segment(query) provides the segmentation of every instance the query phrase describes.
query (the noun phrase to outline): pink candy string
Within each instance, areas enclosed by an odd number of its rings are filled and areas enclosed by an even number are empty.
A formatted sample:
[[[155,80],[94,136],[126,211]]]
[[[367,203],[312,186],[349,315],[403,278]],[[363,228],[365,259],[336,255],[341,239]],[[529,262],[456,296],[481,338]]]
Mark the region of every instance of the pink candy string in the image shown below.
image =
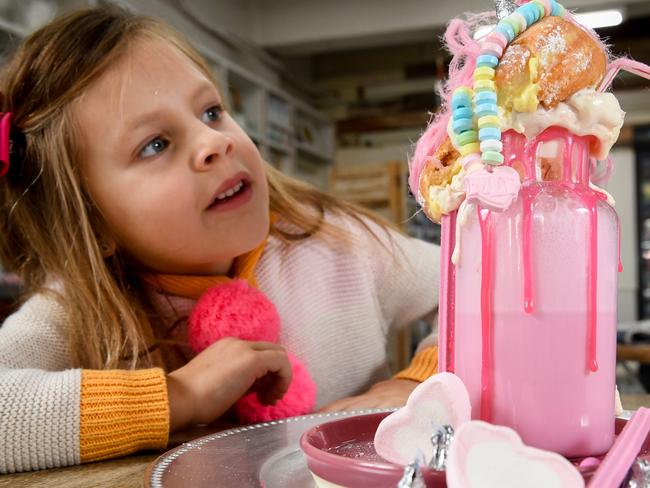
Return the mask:
[[[489,19],[494,17],[494,13],[485,13],[483,14],[467,14],[467,20],[455,19],[451,20],[444,35],[444,41],[448,49],[453,55],[449,68],[449,76],[447,81],[443,86],[440,95],[442,102],[441,108],[437,115],[433,117],[427,128],[418,141],[410,162],[409,186],[414,196],[419,194],[418,186],[420,175],[426,163],[432,160],[435,152],[447,136],[447,128],[451,114],[451,98],[455,89],[461,86],[471,87],[473,83],[473,75],[476,65],[476,60],[480,53],[479,43],[473,39],[472,34],[478,26],[487,23]]]

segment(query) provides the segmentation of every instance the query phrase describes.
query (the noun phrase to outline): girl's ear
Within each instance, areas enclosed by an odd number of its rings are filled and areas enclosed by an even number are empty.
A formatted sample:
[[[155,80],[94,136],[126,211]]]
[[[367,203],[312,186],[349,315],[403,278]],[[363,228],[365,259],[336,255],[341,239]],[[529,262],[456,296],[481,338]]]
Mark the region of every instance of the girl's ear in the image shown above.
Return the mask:
[[[103,257],[106,258],[110,257],[116,252],[117,246],[115,240],[109,237],[101,237],[100,240],[100,249]]]

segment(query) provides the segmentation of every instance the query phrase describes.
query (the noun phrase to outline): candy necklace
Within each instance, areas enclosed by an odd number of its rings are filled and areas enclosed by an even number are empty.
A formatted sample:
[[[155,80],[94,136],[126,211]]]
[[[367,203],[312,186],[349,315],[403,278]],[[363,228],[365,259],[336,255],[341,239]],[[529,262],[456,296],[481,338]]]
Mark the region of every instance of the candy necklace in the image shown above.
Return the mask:
[[[520,34],[545,16],[565,16],[565,8],[554,0],[534,0],[519,7],[512,13],[499,21],[496,27],[480,43],[480,54],[477,58],[474,74],[473,88],[461,87],[454,91],[451,102],[452,114],[452,128],[457,142],[463,168],[469,173],[483,166],[490,173],[494,167],[502,165],[504,161],[500,122],[498,114],[495,76],[497,67],[506,47]],[[504,208],[492,208],[497,211]]]

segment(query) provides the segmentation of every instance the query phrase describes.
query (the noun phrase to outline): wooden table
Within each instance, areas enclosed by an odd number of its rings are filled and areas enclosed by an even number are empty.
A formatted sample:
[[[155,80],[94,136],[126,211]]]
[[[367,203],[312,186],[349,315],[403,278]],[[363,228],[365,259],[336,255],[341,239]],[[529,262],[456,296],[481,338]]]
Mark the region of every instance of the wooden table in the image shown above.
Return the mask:
[[[0,475],[0,487],[7,487],[16,488],[41,486],[46,487],[75,488],[101,487],[122,488],[141,488],[143,485],[145,468],[161,454],[157,452],[134,455],[119,459],[82,465],[66,468],[61,468],[43,471],[8,475]],[[623,395],[622,400],[624,408],[628,410],[634,410],[642,406],[650,407],[650,395]],[[207,431],[202,433],[207,436]]]

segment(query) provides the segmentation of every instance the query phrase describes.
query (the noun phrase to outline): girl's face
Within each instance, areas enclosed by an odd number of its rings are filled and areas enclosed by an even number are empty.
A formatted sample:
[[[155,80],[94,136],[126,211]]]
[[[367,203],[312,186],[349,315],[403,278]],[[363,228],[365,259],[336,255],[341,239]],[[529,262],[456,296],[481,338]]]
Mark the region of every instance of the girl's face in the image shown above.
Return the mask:
[[[116,243],[147,268],[163,273],[220,274],[227,272],[234,258],[256,247],[267,236],[269,225],[269,197],[263,162],[255,145],[223,109],[223,100],[213,84],[188,58],[170,44],[163,41],[143,40],[135,43],[124,57],[88,88],[74,108],[82,138],[80,146],[83,176],[89,191],[107,223],[109,233]]]

